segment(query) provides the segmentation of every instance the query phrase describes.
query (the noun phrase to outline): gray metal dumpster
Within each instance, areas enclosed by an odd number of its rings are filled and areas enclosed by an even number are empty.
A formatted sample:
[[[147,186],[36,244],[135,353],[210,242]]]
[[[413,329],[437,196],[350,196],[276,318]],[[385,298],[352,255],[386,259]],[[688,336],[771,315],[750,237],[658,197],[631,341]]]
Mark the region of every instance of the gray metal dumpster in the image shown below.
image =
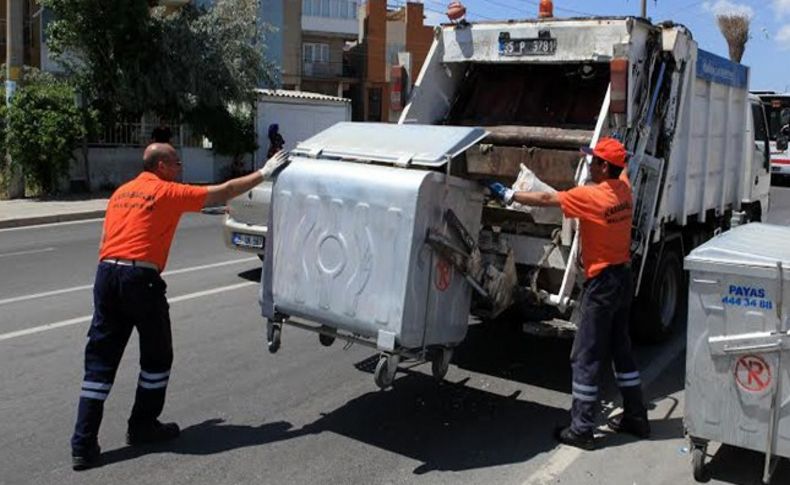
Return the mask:
[[[383,352],[374,376],[381,388],[390,385],[401,356],[425,356],[430,349],[435,375],[440,378],[446,372],[452,349],[466,336],[472,289],[467,279],[429,245],[429,234],[452,241],[454,227],[461,227],[465,236],[455,241],[475,245],[480,228],[484,192],[479,184],[449,175],[449,162],[487,134],[480,128],[362,123],[340,123],[304,142],[291,152],[291,163],[278,177],[273,188],[273,296],[277,311],[307,321],[307,325],[291,318],[287,323],[322,333],[322,344],[328,345],[337,337],[375,347]]]
[[[716,237],[691,252],[685,259],[685,268],[690,272],[689,289],[685,402],[685,424],[691,443],[694,478],[704,480],[707,441],[714,441],[765,453],[764,483],[768,483],[776,462],[772,457],[790,457],[790,375],[788,321],[790,294],[790,228],[754,223],[735,228]]]

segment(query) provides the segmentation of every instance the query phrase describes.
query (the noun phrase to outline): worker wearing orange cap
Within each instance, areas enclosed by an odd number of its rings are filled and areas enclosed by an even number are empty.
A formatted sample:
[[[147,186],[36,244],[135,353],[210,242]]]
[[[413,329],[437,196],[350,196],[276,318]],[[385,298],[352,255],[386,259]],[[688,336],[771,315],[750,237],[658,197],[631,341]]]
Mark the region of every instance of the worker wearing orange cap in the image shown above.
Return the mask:
[[[621,177],[627,161],[627,150],[617,139],[601,138],[594,148],[584,147],[581,151],[592,157],[588,167],[592,185],[578,187],[562,192],[516,192],[497,182],[488,185],[493,194],[507,204],[514,202],[529,206],[560,207],[566,217],[578,218],[582,252],[581,259],[586,278],[579,304],[580,319],[571,355],[573,377],[571,419],[570,425],[557,430],[556,437],[562,443],[585,449],[594,449],[595,416],[598,398],[601,367],[613,360],[616,380],[623,397],[624,413],[609,420],[609,427],[616,432],[626,432],[642,438],[649,437],[650,429],[642,396],[640,375],[633,357],[629,332],[629,314],[633,291],[630,264],[632,213],[632,192],[627,180]]]

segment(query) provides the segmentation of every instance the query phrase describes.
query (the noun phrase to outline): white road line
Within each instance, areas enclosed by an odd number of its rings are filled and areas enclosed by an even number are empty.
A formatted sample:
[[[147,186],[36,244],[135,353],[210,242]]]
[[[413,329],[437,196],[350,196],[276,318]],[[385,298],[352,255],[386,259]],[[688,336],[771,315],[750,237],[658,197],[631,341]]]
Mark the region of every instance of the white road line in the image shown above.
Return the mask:
[[[0,254],[0,258],[14,256],[33,254],[54,251],[55,249],[54,247],[45,248],[36,250],[18,251],[19,252],[6,253]]]
[[[84,224],[97,222],[99,221],[103,221],[103,218],[95,218],[93,219],[70,221],[57,222],[33,225],[15,227],[7,228],[0,229],[0,233],[5,232],[17,231],[31,229],[48,228],[66,225]]]
[[[12,303],[53,296],[90,289],[94,286],[92,285],[83,285],[45,292],[14,297],[4,299],[0,299],[0,306]],[[255,257],[248,258],[244,258],[203,265],[179,269],[162,273],[162,276],[174,275],[187,273],[236,264],[246,263],[259,260]]]
[[[551,455],[546,463],[523,482],[524,485],[546,485],[556,483],[563,472],[567,469],[585,452],[581,449],[568,446],[560,445]],[[668,345],[665,350],[642,374],[643,389],[647,389],[682,352],[686,343],[682,336],[678,336],[672,344]]]
[[[74,325],[91,321],[92,316],[88,315],[58,322],[43,325],[26,329],[0,334],[0,341],[8,340],[19,337],[38,333],[58,328]],[[235,284],[183,295],[168,299],[171,304],[238,289],[255,285],[259,283],[248,281]]]

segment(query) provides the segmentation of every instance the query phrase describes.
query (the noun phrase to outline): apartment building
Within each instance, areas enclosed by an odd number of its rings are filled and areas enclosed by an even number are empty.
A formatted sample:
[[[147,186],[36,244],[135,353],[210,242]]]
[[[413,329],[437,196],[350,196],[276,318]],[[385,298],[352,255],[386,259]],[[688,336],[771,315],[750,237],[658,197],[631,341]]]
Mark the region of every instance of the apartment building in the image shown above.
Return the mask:
[[[348,56],[361,74],[361,81],[352,91],[352,101],[354,109],[354,119],[370,121],[397,121],[408,99],[409,92],[419,73],[433,40],[433,27],[424,25],[423,3],[409,2],[402,6],[388,7],[386,0],[368,0],[360,9],[361,27],[357,45],[350,50]]]

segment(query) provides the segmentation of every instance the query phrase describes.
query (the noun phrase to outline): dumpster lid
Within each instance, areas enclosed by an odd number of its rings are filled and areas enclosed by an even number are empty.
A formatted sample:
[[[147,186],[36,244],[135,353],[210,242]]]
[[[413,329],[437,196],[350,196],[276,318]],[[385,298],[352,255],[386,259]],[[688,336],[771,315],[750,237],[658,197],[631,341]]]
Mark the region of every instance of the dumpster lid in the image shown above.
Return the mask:
[[[778,262],[782,262],[783,267],[790,270],[790,227],[759,223],[750,223],[723,233],[693,250],[685,259],[686,269],[710,270],[720,265],[775,269]]]
[[[292,153],[313,158],[353,159],[399,165],[410,164],[433,167],[440,167],[446,163],[448,157],[452,159],[485,137],[487,133],[484,129],[475,127],[411,124],[405,125],[385,123],[361,122],[340,122],[308,139],[298,144]]]

